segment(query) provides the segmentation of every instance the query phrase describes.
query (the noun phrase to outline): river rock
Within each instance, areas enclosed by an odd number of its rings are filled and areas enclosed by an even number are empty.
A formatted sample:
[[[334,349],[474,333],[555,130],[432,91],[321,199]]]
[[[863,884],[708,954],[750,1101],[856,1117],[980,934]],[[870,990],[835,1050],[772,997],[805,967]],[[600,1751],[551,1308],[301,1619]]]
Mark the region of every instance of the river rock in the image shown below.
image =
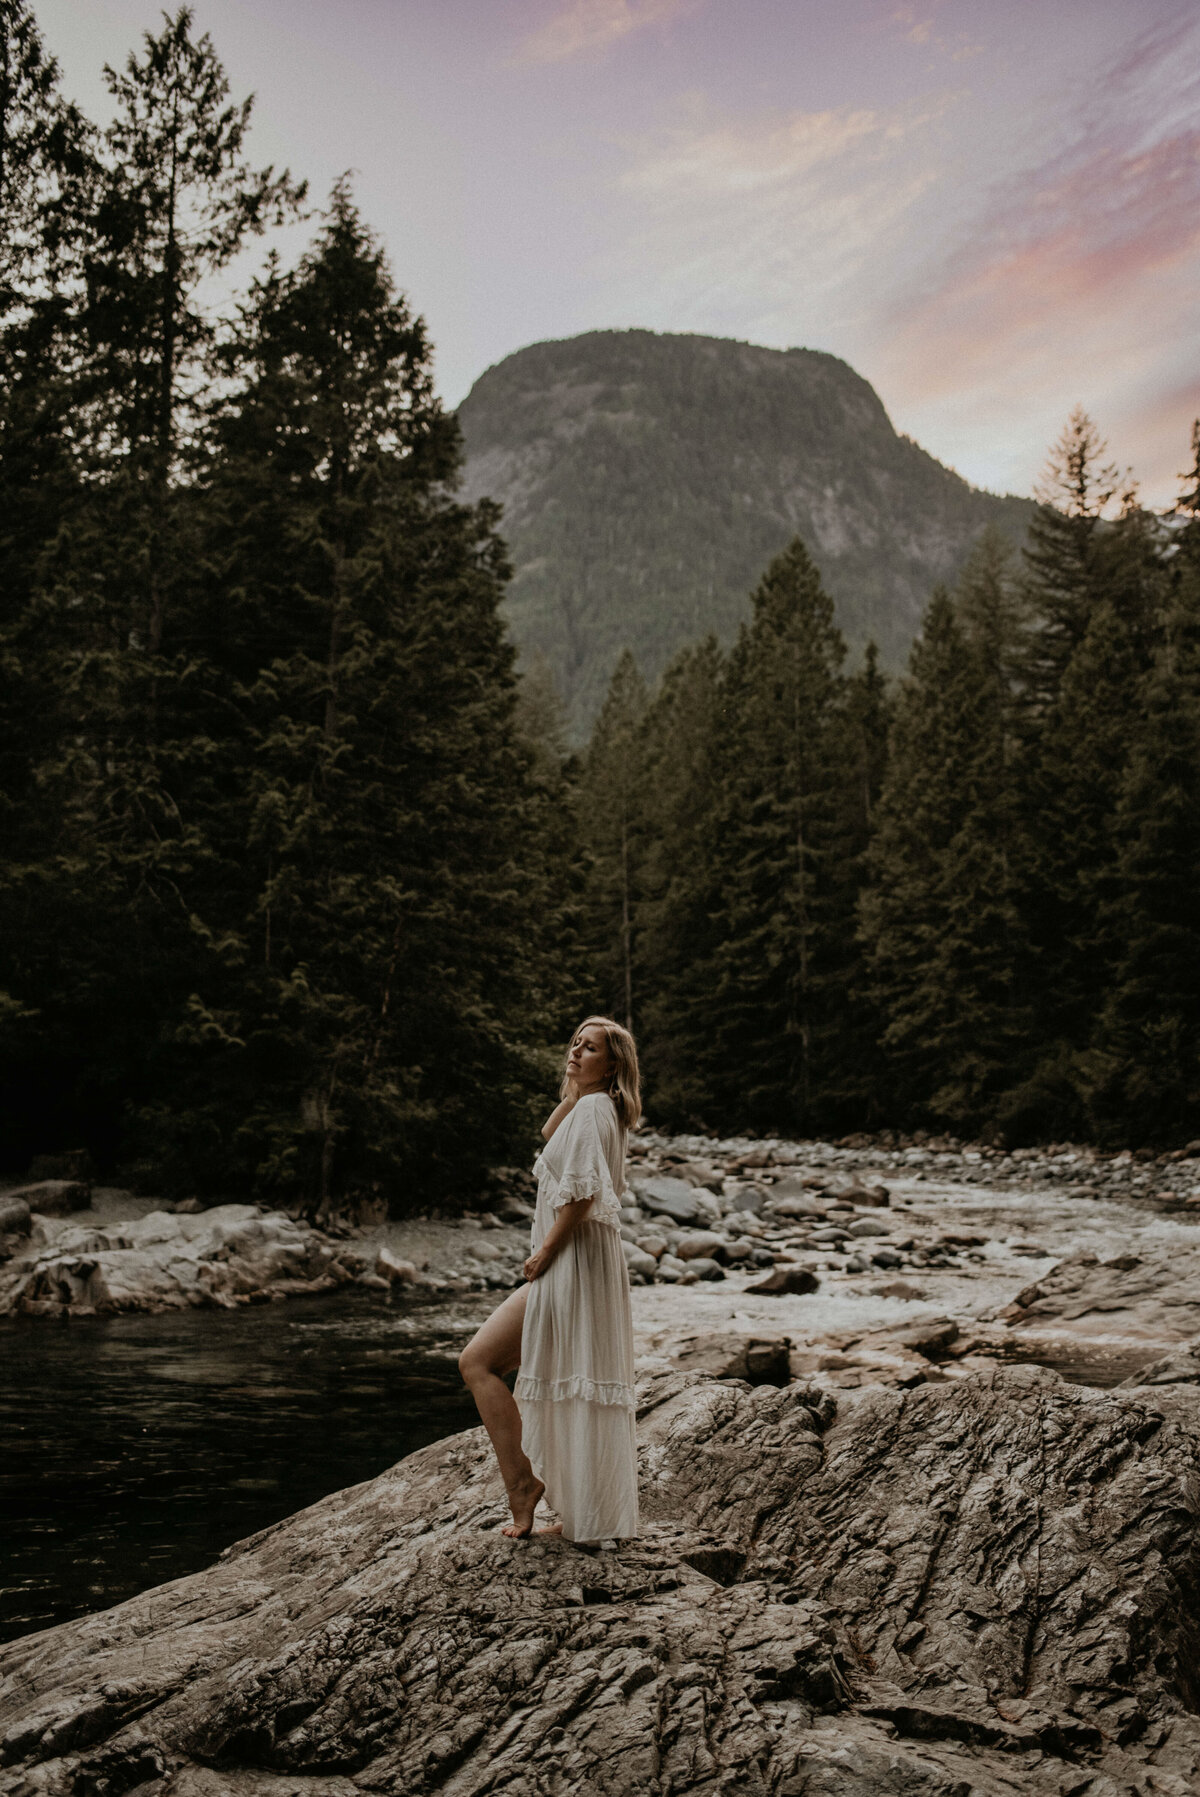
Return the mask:
[[[761,1186],[750,1186],[741,1189],[729,1195],[723,1207],[724,1213],[756,1214],[762,1209],[767,1198],[767,1191]]]
[[[891,1225],[872,1218],[860,1218],[849,1224],[847,1233],[853,1238],[881,1237],[891,1234]]]
[[[513,1797],[767,1797],[1193,1797],[1200,1781],[1200,1722],[1194,1712],[1196,1535],[1200,1466],[1200,1393],[1186,1392],[1170,1417],[1149,1393],[1088,1392],[1039,1369],[1017,1367],[947,1385],[845,1393],[837,1408],[813,1385],[753,1386],[672,1370],[643,1381],[638,1393],[643,1534],[639,1541],[585,1550],[557,1537],[514,1543],[501,1536],[502,1491],[482,1429],[444,1440],[234,1547],[207,1571],[0,1649],[0,1791],[7,1797],[252,1797],[511,1793]]]
[[[685,1281],[688,1274],[699,1280],[714,1282],[723,1281],[726,1275],[723,1266],[714,1258],[698,1257],[685,1262]]]
[[[681,1224],[691,1224],[700,1214],[700,1205],[696,1188],[684,1181],[667,1176],[638,1177],[631,1183],[642,1209],[661,1216],[667,1216]]]
[[[727,1245],[726,1238],[713,1232],[698,1231],[682,1234],[673,1249],[678,1259],[686,1261],[704,1258],[712,1259],[725,1252]]]
[[[86,1148],[36,1155],[30,1163],[27,1177],[30,1182],[55,1181],[81,1182],[90,1186],[95,1181],[96,1171],[90,1152]]]
[[[747,1293],[777,1295],[806,1295],[819,1289],[819,1279],[810,1269],[794,1266],[777,1266],[765,1278],[746,1288]]]
[[[382,1247],[378,1250],[374,1269],[375,1275],[388,1283],[415,1284],[419,1278],[418,1270],[413,1262],[394,1255],[388,1248]]]
[[[369,1269],[365,1257],[349,1243],[333,1243],[317,1231],[285,1214],[261,1215],[255,1206],[230,1204],[194,1216],[152,1212],[139,1220],[96,1227],[35,1217],[28,1248],[0,1269],[0,1312],[51,1315],[136,1311],[162,1311],[208,1305],[229,1306],[252,1299],[328,1290]]]
[[[658,1358],[668,1358],[675,1367],[690,1373],[702,1373],[714,1379],[739,1379],[755,1385],[766,1384],[785,1387],[790,1381],[790,1342],[786,1336],[758,1336],[716,1332],[707,1334],[660,1337],[653,1343]]]
[[[644,1251],[632,1243],[623,1241],[622,1248],[627,1266],[630,1272],[640,1274],[647,1278],[653,1279],[657,1270],[658,1264],[654,1256]]]
[[[24,1201],[32,1212],[47,1217],[60,1217],[89,1207],[91,1199],[91,1186],[86,1182],[73,1179],[49,1179],[10,1189],[3,1194],[6,1201]]]
[[[0,1193],[0,1233],[20,1236],[29,1234],[31,1223],[31,1212],[29,1204],[25,1199],[6,1193]]]

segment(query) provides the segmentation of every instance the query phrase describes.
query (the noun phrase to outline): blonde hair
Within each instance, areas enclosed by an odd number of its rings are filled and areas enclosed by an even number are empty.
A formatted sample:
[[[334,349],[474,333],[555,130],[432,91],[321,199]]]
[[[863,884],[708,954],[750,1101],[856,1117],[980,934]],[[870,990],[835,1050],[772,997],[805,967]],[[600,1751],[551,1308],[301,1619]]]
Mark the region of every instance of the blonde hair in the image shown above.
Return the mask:
[[[584,1028],[595,1027],[603,1030],[607,1047],[614,1064],[613,1070],[607,1090],[615,1105],[620,1121],[626,1130],[634,1130],[641,1116],[640,1078],[636,1046],[632,1033],[615,1020],[602,1016],[593,1015],[584,1019],[572,1036],[567,1052],[568,1060],[571,1048]],[[560,1097],[568,1096],[569,1084],[564,1061],[564,1072],[560,1090]]]

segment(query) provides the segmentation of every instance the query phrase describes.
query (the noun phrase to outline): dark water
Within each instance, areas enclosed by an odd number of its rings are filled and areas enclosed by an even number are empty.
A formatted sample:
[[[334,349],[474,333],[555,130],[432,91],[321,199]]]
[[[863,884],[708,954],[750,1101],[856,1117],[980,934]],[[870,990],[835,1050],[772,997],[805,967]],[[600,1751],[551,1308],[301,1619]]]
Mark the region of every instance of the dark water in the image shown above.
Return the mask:
[[[391,1309],[376,1297],[339,1296],[244,1309],[50,1323],[36,1318],[0,1324],[0,1640],[113,1604],[149,1586],[198,1570],[231,1543],[338,1489],[373,1476],[417,1448],[478,1421],[454,1367],[457,1351],[495,1298],[474,1313]]]

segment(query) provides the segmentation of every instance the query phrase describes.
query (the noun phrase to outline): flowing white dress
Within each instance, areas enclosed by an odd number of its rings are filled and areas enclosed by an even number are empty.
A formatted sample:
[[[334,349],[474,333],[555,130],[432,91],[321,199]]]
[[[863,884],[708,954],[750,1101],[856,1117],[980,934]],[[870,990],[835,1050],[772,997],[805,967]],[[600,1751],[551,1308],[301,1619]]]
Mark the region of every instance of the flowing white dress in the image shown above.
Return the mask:
[[[612,1099],[603,1092],[581,1097],[533,1164],[539,1182],[531,1245],[539,1248],[563,1203],[591,1197],[591,1210],[544,1274],[530,1284],[523,1327],[520,1370],[513,1391],[522,1417],[522,1444],[536,1474],[546,1485],[546,1500],[561,1518],[565,1538],[583,1543],[638,1535],[633,1337],[629,1279],[619,1231],[621,1195],[626,1191],[624,1172],[625,1134]]]

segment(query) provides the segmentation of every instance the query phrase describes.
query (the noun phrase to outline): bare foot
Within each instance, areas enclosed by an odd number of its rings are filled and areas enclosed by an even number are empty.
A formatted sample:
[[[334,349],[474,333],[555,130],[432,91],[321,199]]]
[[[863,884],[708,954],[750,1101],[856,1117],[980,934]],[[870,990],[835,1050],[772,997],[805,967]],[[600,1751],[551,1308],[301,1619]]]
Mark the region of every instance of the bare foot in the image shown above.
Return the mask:
[[[534,1535],[539,1536],[560,1536],[563,1532],[561,1524],[555,1524],[533,1531]]]
[[[521,1539],[528,1537],[532,1532],[534,1514],[545,1489],[544,1483],[531,1477],[527,1483],[508,1493],[509,1501],[513,1516],[513,1523],[503,1526],[501,1533],[510,1538]]]

